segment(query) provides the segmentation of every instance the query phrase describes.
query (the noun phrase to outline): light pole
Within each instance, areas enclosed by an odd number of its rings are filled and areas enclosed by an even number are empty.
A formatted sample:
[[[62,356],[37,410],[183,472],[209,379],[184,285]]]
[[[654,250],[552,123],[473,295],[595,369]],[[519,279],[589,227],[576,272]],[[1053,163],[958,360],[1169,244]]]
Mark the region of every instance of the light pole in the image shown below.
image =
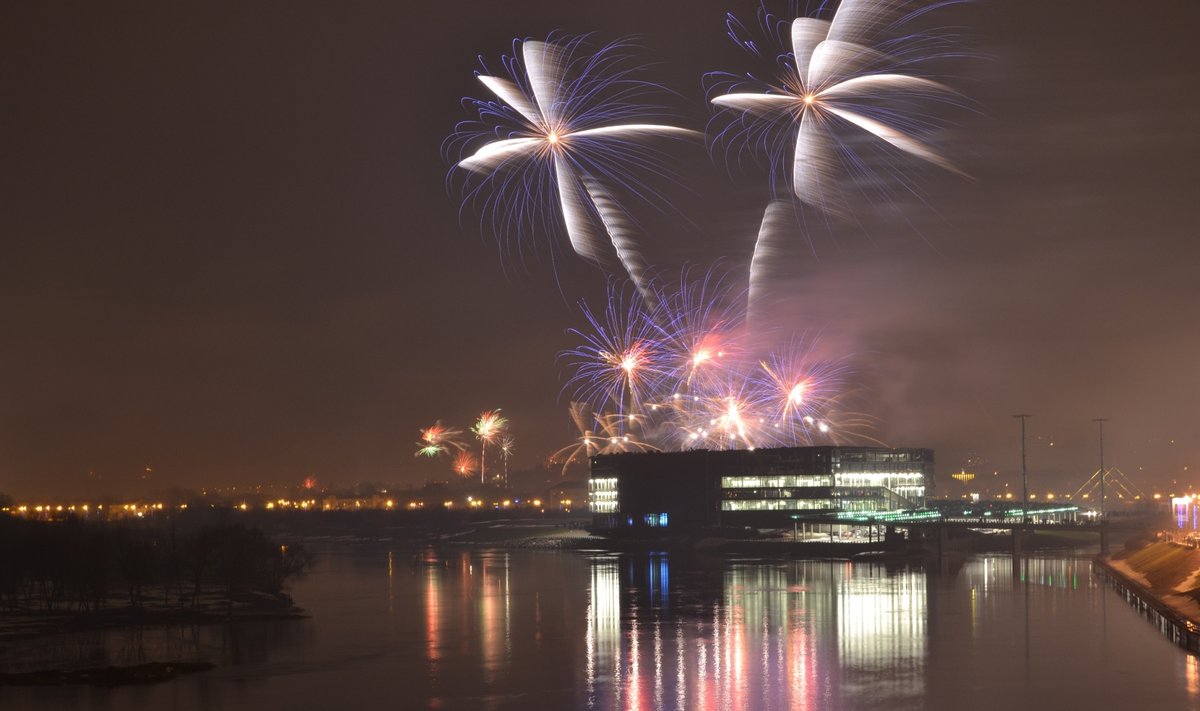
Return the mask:
[[[1098,423],[1099,427],[1099,444],[1100,466],[1099,474],[1100,478],[1100,517],[1103,522],[1105,516],[1105,484],[1106,474],[1104,466],[1104,443],[1103,426],[1104,422],[1108,421],[1108,418],[1096,418],[1091,421]]]
[[[1029,523],[1028,498],[1027,476],[1026,459],[1026,420],[1033,415],[1025,414],[1018,414],[1012,416],[1021,420],[1022,477],[1023,503],[1023,523]]]

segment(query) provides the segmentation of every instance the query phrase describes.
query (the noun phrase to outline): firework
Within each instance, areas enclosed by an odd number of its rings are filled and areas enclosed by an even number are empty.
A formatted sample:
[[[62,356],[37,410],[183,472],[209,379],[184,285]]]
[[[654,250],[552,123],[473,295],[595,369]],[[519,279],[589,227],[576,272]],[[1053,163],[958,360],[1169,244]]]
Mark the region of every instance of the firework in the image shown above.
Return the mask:
[[[791,49],[776,58],[780,73],[770,80],[720,73],[710,75],[710,81],[721,94],[711,100],[717,107],[740,112],[742,117],[723,136],[733,142],[765,149],[773,166],[791,163],[791,192],[803,202],[835,214],[847,211],[839,186],[839,175],[846,170],[858,179],[870,179],[864,158],[852,151],[844,130],[850,126],[900,151],[960,175],[961,171],[923,139],[939,127],[930,114],[910,107],[930,101],[959,104],[958,96],[943,84],[915,74],[930,61],[947,53],[947,38],[904,31],[905,27],[930,10],[949,3],[920,0],[843,0],[831,15],[822,8],[817,12],[830,18],[800,17],[787,22],[760,9],[760,23],[767,37]],[[763,44],[749,38],[745,26],[731,16],[729,23],[730,36],[742,47],[761,57]],[[788,161],[789,145],[794,148]]]
[[[434,457],[443,454],[448,454],[451,448],[460,451],[465,450],[465,445],[461,440],[463,434],[461,430],[452,427],[446,426],[439,420],[433,425],[420,431],[421,437],[417,444],[416,456]]]
[[[509,434],[505,434],[500,438],[499,445],[503,462],[503,475],[505,487],[508,485],[508,465],[509,459],[515,448],[515,438]]]
[[[733,385],[723,393],[708,397],[704,399],[711,417],[699,431],[702,440],[717,448],[728,449],[743,447],[753,449],[763,441],[759,432],[764,420],[759,417],[753,400],[746,395],[746,382],[742,382]]]
[[[471,431],[480,442],[481,446],[481,455],[479,463],[481,483],[486,483],[486,448],[488,444],[496,442],[503,434],[508,425],[508,420],[500,414],[500,409],[482,412]]]
[[[760,361],[752,379],[756,400],[764,405],[771,427],[775,429],[778,437],[811,444],[815,435],[827,435],[833,430],[827,418],[843,396],[848,370],[844,360],[825,360],[818,357],[816,338],[802,339],[790,341],[786,346],[773,351]]]
[[[453,471],[460,477],[466,479],[472,477],[479,464],[478,460],[470,453],[465,451],[460,451],[456,456],[453,462]]]
[[[574,399],[590,404],[596,412],[614,406],[619,417],[636,417],[643,399],[643,393],[671,371],[665,360],[666,351],[663,344],[668,334],[657,322],[645,299],[636,293],[610,282],[604,311],[596,314],[585,302],[580,306],[589,328],[568,330],[584,341],[580,346],[564,354],[575,373],[567,385],[574,388]]]
[[[685,273],[676,292],[657,291],[653,309],[635,292],[611,286],[603,315],[597,315],[584,305],[583,312],[589,327],[571,330],[584,344],[563,354],[573,371],[566,386],[573,389],[578,401],[571,404],[572,419],[580,433],[578,440],[555,454],[565,465],[596,454],[652,449],[787,446],[854,435],[863,422],[857,415],[840,413],[849,371],[844,361],[819,358],[816,337],[795,338],[773,348],[763,348],[745,327],[745,312],[737,307],[741,301],[713,272],[694,280]],[[637,367],[625,367],[631,352]]]
[[[725,277],[715,269],[710,269],[698,278],[693,278],[691,270],[684,269],[681,275],[677,290],[661,298],[660,320],[664,325],[669,364],[675,380],[674,391],[688,393],[720,382],[725,366],[736,362],[743,348],[740,337],[745,335],[743,328],[744,318],[740,295],[734,293]]]
[[[750,327],[760,327],[765,300],[770,292],[769,287],[775,261],[789,235],[789,227],[793,227],[795,214],[791,203],[777,200],[771,202],[766,209],[760,226],[750,264],[746,302],[747,306],[746,321]]]
[[[550,461],[556,463],[561,460],[563,462],[562,473],[564,477],[567,469],[572,463],[589,458],[600,445],[597,435],[592,426],[592,415],[590,407],[585,403],[571,401],[568,409],[571,420],[578,430],[579,435],[576,440],[560,449],[550,456]]]
[[[637,67],[630,65],[626,43],[615,42],[589,54],[582,38],[562,37],[514,43],[514,55],[501,59],[507,78],[486,72],[477,77],[500,101],[467,100],[479,114],[479,120],[460,124],[451,142],[465,148],[483,139],[488,141],[456,164],[480,179],[467,189],[468,201],[483,203],[484,213],[493,213],[503,224],[539,228],[549,226],[547,214],[560,214],[574,252],[593,263],[604,263],[613,253],[640,290],[647,287],[648,265],[633,238],[630,224],[614,197],[613,190],[653,198],[655,192],[632,176],[649,172],[661,174],[662,153],[653,147],[655,139],[698,137],[698,132],[669,125],[641,122],[657,113],[641,102],[656,86],[635,79]]]
[[[564,477],[570,465],[587,459],[596,454],[609,454],[627,452],[659,451],[659,448],[641,440],[625,431],[618,415],[594,415],[587,403],[571,402],[569,409],[570,418],[580,434],[577,439],[551,455],[550,460],[555,463],[562,461],[562,473]]]

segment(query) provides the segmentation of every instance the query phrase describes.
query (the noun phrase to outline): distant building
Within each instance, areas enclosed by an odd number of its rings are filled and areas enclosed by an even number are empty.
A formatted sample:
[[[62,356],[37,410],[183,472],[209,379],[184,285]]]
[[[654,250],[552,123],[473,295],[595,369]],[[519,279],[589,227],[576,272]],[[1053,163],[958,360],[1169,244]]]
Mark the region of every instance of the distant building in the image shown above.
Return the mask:
[[[605,529],[669,527],[673,529],[721,526],[781,527],[790,525],[792,515],[845,511],[866,513],[922,508],[934,484],[934,450],[869,447],[818,446],[792,448],[599,455],[592,458],[588,493],[595,527]]]

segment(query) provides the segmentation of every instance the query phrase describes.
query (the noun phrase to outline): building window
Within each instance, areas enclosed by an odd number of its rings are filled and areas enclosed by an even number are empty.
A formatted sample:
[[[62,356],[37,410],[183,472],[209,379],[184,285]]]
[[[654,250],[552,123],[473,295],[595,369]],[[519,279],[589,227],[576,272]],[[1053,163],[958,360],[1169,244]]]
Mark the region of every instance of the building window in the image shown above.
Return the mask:
[[[725,500],[721,502],[721,511],[769,511],[792,510],[826,510],[835,508],[828,499],[756,499],[754,500]]]
[[[594,478],[589,480],[590,507],[593,512],[599,514],[619,513],[618,498],[618,480],[614,478]]]
[[[646,525],[652,527],[666,527],[668,524],[668,513],[658,513],[656,514],[646,514],[643,519]]]
[[[774,475],[770,476],[726,476],[721,478],[721,488],[726,489],[808,487],[831,486],[833,482],[832,477],[815,475]]]

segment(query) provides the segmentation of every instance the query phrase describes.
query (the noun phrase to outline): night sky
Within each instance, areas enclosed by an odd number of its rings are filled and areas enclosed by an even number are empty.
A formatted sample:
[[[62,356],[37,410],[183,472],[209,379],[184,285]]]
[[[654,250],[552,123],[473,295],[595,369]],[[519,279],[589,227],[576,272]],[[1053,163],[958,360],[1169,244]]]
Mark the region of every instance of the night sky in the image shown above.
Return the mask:
[[[535,236],[524,262],[503,251],[447,184],[442,141],[469,112],[459,99],[486,94],[473,76],[480,54],[494,61],[518,38],[593,31],[601,41],[637,34],[651,77],[680,92],[681,122],[701,130],[708,120],[701,73],[748,68],[747,57],[725,38],[725,12],[753,17],[755,3],[661,2],[314,3],[290,2],[8,3],[0,13],[0,202],[0,491],[19,496],[142,491],[158,487],[298,482],[311,473],[327,485],[377,481],[413,484],[450,475],[446,463],[412,458],[417,430],[439,418],[465,427],[482,409],[501,407],[513,422],[518,466],[530,466],[573,438],[556,354],[573,343],[565,329],[580,322],[576,301],[602,297],[606,274],[566,254],[564,234]],[[973,179],[918,170],[921,199],[862,207],[858,227],[796,248],[777,293],[784,314],[855,365],[858,410],[875,418],[873,436],[894,446],[934,447],[943,477],[975,457],[977,472],[1013,482],[1020,465],[1018,412],[1029,412],[1031,487],[1073,491],[1097,465],[1096,417],[1106,417],[1106,459],[1146,489],[1178,490],[1200,478],[1199,180],[1200,68],[1193,39],[1200,12],[1190,0],[1139,5],[1108,0],[995,0],[949,11],[947,21],[964,27],[972,54],[953,67],[950,82],[977,105],[954,116],[941,144]],[[687,263],[745,268],[768,193],[761,171],[727,171],[698,146],[680,150],[683,185],[670,189],[674,207],[649,215],[648,249],[666,273]]]

